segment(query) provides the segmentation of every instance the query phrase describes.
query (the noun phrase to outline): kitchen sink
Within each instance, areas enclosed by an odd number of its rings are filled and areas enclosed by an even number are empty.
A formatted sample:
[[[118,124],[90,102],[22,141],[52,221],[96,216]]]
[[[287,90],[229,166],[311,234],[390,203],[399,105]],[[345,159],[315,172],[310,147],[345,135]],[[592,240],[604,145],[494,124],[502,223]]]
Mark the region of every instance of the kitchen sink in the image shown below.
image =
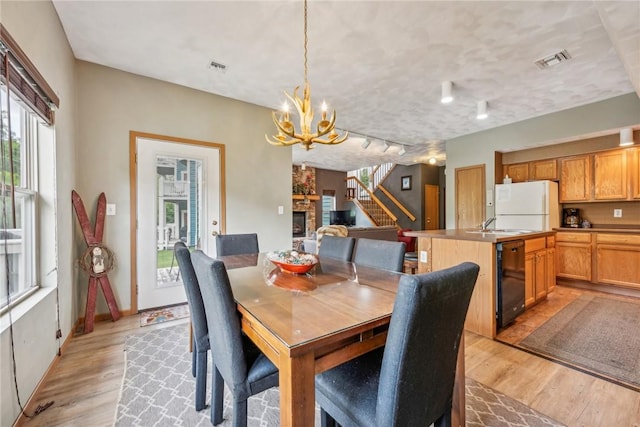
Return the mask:
[[[512,229],[491,229],[483,230],[477,229],[479,230],[466,230],[467,233],[482,234],[506,235],[516,235],[530,233],[534,232],[530,230]]]

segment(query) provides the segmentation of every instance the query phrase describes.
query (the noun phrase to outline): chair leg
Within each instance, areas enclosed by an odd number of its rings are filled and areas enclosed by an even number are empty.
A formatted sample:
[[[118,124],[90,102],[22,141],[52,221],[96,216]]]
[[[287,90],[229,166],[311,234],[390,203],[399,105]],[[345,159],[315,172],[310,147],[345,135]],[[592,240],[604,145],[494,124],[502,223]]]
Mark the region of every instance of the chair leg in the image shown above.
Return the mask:
[[[195,336],[192,341],[192,348],[193,350],[191,351],[192,355],[192,375],[195,379],[197,372],[196,368],[197,362],[197,357],[196,352],[197,354],[195,342]]]
[[[336,421],[322,408],[321,409],[321,427],[336,427],[337,425]]]
[[[208,351],[194,351],[194,355],[196,355],[196,379],[195,402],[195,408],[197,412],[205,408],[206,391],[207,375],[207,355]]]
[[[214,364],[212,371],[212,386],[211,409],[211,421],[213,425],[219,425],[223,420],[224,396],[224,381],[218,370]]]
[[[247,400],[239,401],[234,398],[233,407],[233,427],[247,427]]]

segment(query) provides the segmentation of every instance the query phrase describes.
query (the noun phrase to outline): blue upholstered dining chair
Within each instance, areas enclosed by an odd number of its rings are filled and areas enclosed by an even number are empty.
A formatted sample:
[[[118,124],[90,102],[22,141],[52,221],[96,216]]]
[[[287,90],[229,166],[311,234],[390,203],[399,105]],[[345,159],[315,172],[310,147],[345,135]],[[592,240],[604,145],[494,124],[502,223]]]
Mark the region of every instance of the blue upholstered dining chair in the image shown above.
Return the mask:
[[[355,243],[355,238],[351,237],[342,237],[327,235],[322,237],[322,244],[319,249],[318,255],[322,258],[330,258],[349,262],[351,260]]]
[[[406,275],[401,278],[392,314],[385,347],[376,350],[316,376],[316,401],[321,406],[322,426],[335,426],[336,422],[343,426],[372,426],[385,427],[428,426],[433,422],[436,427],[450,426],[454,384],[458,349],[466,315],[479,270],[478,265],[467,262],[444,270],[416,275]]]
[[[248,234],[236,234],[218,235],[215,237],[216,247],[216,252],[217,256],[221,256],[245,254],[255,254],[259,253],[258,237],[256,233],[250,233]]]
[[[404,242],[400,242],[362,238],[359,238],[355,248],[355,253],[352,261],[357,265],[359,265],[397,272],[402,272],[403,268],[405,249],[406,247]]]
[[[205,408],[207,368],[207,355],[210,348],[207,321],[199,284],[192,265],[190,252],[184,242],[180,241],[174,244],[174,251],[179,267],[186,293],[190,313],[193,336],[192,367],[192,374],[196,379],[195,402],[195,410],[199,411]],[[212,407],[216,406],[213,402],[217,402],[217,407],[222,408],[224,395],[223,381],[219,374],[214,374],[212,383]]]
[[[240,321],[226,269],[222,261],[212,259],[199,250],[191,254],[193,266],[200,285],[208,324],[209,338],[214,366],[214,373],[219,372],[233,394],[233,427],[243,427],[247,425],[247,401],[249,397],[275,386],[279,383],[279,371],[247,337],[242,334]],[[223,420],[215,418],[215,409],[212,404],[211,422],[216,426]]]

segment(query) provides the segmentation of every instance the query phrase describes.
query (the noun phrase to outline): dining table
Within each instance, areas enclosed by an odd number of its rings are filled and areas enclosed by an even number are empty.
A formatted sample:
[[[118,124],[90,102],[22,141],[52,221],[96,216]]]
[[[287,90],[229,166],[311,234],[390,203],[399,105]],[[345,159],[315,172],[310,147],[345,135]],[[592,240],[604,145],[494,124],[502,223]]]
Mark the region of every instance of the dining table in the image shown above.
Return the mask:
[[[242,330],[279,369],[280,426],[313,426],[315,421],[315,375],[385,345],[388,330],[399,281],[404,274],[361,266],[321,256],[310,271],[303,274],[291,273],[270,262],[267,253],[218,257],[225,264],[241,320]],[[455,380],[452,416],[453,426],[464,426],[464,343],[461,342]]]

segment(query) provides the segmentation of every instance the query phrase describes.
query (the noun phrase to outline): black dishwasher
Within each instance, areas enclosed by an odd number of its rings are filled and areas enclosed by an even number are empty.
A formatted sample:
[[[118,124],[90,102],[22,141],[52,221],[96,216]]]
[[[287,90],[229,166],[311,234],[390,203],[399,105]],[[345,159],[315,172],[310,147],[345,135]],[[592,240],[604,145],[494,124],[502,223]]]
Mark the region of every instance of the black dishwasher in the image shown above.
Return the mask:
[[[524,241],[521,240],[496,243],[497,285],[496,315],[498,328],[503,328],[513,321],[518,315],[525,311],[525,294]]]

